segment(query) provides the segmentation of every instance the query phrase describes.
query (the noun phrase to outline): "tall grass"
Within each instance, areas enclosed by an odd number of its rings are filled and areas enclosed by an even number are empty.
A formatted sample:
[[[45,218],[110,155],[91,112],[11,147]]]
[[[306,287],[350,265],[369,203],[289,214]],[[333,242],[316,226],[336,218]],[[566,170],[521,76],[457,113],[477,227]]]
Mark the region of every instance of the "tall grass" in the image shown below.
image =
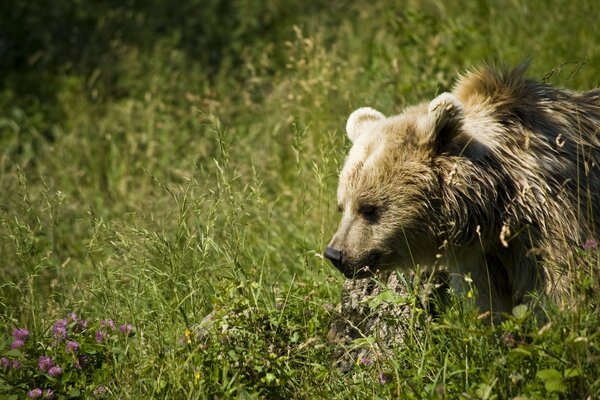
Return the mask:
[[[0,51],[4,52],[0,81],[0,333],[8,337],[14,327],[27,327],[39,344],[55,320],[72,311],[92,319],[112,318],[133,323],[136,334],[104,364],[108,371],[79,386],[81,396],[90,396],[101,383],[117,398],[382,398],[396,396],[402,398],[595,398],[600,393],[598,259],[595,249],[580,252],[571,307],[548,306],[543,324],[524,308],[501,324],[487,325],[468,304],[455,297],[437,320],[417,314],[423,329],[398,345],[392,358],[358,365],[348,375],[336,370],[333,347],[325,338],[343,278],[319,256],[337,225],[334,196],[338,172],[348,145],[342,130],[349,112],[366,104],[391,114],[449,88],[458,72],[484,62],[514,65],[532,57],[531,76],[578,90],[599,86],[600,51],[596,4],[592,1],[419,2],[333,3],[186,1],[175,7],[157,1],[99,5],[59,3],[49,11],[40,3],[6,3],[0,6]],[[28,383],[11,387],[0,377],[0,396],[11,393],[24,398]],[[8,354],[10,342],[4,340],[0,355]]]

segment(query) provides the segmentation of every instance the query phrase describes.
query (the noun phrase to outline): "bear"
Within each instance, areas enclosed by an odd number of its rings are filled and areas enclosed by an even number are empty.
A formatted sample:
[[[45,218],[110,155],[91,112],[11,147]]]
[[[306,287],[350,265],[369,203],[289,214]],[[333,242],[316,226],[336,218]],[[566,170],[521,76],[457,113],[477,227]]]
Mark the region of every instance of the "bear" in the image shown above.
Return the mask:
[[[446,270],[450,275],[450,285],[459,293],[475,288],[477,307],[495,314],[510,312],[516,305],[529,302],[532,294],[544,294],[560,299],[567,291],[571,255],[587,241],[593,240],[600,231],[600,136],[600,87],[583,93],[559,88],[526,78],[527,64],[510,70],[487,65],[460,75],[451,92],[442,93],[431,101],[407,108],[399,115],[388,117],[369,107],[358,108],[347,119],[346,133],[352,144],[339,177],[337,202],[341,217],[339,226],[323,255],[349,279],[369,278],[375,271],[414,271],[418,265],[426,270]]]

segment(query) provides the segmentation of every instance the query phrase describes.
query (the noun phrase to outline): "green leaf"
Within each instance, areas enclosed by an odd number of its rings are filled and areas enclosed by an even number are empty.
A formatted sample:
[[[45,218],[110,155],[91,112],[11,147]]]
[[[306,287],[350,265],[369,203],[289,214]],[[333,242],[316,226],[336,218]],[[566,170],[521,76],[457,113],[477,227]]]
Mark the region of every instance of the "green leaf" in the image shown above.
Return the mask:
[[[515,318],[520,321],[522,321],[527,317],[528,313],[528,309],[527,305],[523,304],[520,304],[513,308],[512,313]]]
[[[246,390],[242,388],[238,393],[238,399],[241,400],[250,400],[253,398]]]
[[[399,295],[395,292],[391,290],[385,290],[379,294],[371,299],[368,303],[370,307],[376,307],[382,303],[395,304],[401,304],[408,303],[407,298],[403,296]]]
[[[549,368],[551,369],[546,369],[538,371],[536,375],[538,378],[544,381],[553,379],[557,379],[562,380],[562,374],[554,368]]]
[[[580,376],[580,371],[576,368],[568,368],[564,371],[564,375],[563,373],[565,379],[573,378],[579,376]]]
[[[563,381],[563,376],[560,372],[553,368],[550,369],[546,369],[539,371],[536,375],[539,379],[543,381],[545,387],[548,392],[563,392],[567,389]]]
[[[7,355],[5,356],[13,357],[17,357],[21,356],[22,352],[20,350],[16,349],[12,349],[3,354]]]
[[[532,355],[532,353],[528,350],[525,348],[521,346],[515,348],[510,350],[509,355],[510,356],[523,357],[527,357]]]

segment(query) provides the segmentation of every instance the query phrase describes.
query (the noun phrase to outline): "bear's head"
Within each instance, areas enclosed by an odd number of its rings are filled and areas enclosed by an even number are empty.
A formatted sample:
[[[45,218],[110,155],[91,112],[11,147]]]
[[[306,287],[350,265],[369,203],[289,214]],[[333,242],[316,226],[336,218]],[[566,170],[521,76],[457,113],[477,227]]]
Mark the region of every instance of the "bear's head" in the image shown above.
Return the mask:
[[[440,245],[439,228],[441,212],[440,183],[435,167],[436,160],[441,154],[459,153],[465,145],[461,135],[464,112],[461,102],[452,94],[444,93],[430,103],[408,108],[400,115],[388,118],[372,108],[360,108],[352,113],[347,122],[346,131],[352,145],[340,175],[337,196],[338,207],[342,215],[338,229],[325,252],[325,256],[348,278],[366,277],[373,271],[395,268],[408,269],[418,264],[424,266],[433,265]]]

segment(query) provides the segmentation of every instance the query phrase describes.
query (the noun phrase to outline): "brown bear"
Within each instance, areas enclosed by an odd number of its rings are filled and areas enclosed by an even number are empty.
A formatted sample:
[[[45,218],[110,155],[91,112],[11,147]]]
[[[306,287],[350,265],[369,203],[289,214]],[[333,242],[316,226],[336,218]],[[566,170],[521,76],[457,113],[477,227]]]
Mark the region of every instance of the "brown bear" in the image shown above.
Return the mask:
[[[371,108],[361,108],[353,112],[347,121],[346,130],[352,145],[340,175],[337,199],[342,218],[339,227],[324,254],[347,278],[367,278],[373,271],[395,269],[410,270],[419,265],[425,268],[443,268],[450,272],[452,285],[460,292],[472,284],[477,292],[477,306],[493,312],[508,312],[533,292],[557,295],[564,293],[572,251],[600,233],[600,88],[583,93],[560,89],[524,78],[526,65],[511,71],[485,67],[460,77],[452,93],[443,93],[430,102],[407,108],[402,114],[390,118]]]

